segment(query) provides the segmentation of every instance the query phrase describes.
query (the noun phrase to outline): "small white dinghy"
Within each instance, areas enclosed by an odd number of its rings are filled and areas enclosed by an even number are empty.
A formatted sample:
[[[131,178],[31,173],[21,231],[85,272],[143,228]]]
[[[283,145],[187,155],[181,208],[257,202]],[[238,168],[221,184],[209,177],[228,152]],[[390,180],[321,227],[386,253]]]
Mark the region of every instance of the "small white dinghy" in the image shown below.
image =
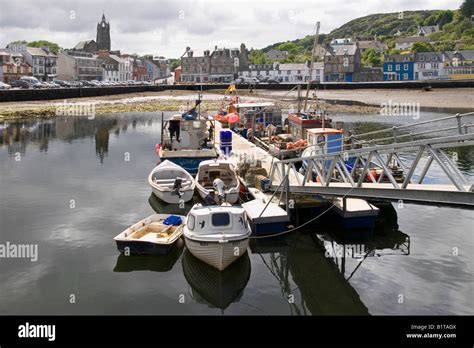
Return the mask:
[[[148,180],[154,194],[166,203],[177,204],[182,201],[185,202],[190,201],[193,197],[196,184],[194,178],[182,167],[170,161],[165,160],[153,169],[150,174]]]
[[[167,254],[183,233],[184,224],[186,219],[184,216],[164,214],[153,214],[128,228],[114,238],[119,251],[123,253],[128,253],[131,255],[154,255]]]
[[[197,258],[221,271],[223,270],[247,252],[248,243],[251,231],[246,218],[244,209],[239,206],[232,206],[229,204],[225,204],[218,206],[203,206],[200,204],[195,204],[187,216],[187,223],[184,229],[185,244],[188,250]]]
[[[208,204],[220,204],[224,202],[233,204],[237,202],[239,198],[240,183],[235,169],[233,163],[227,160],[208,160],[200,163],[196,177],[196,186],[199,194],[204,201]]]

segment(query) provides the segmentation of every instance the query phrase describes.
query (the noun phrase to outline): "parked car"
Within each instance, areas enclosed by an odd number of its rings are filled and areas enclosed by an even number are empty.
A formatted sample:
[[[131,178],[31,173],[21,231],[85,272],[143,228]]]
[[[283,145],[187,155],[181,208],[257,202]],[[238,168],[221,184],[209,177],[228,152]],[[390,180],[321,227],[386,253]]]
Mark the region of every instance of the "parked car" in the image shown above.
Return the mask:
[[[43,86],[41,82],[36,78],[32,76],[22,76],[21,75],[20,80],[26,81],[30,86],[30,88],[34,88],[36,89],[43,88]]]
[[[66,82],[72,87],[74,88],[78,88],[83,87],[83,86],[82,82],[78,81],[70,81]]]
[[[58,79],[52,81],[56,84],[57,84],[62,87],[70,87],[70,84],[65,81],[61,80],[56,80]]]
[[[11,87],[11,85],[1,82],[0,83],[0,90],[4,90],[12,88]]]
[[[280,82],[281,81],[274,79],[270,78],[268,79],[264,82],[271,84],[279,84]]]
[[[26,89],[30,88],[30,83],[25,80],[16,80],[12,82],[11,85],[12,88],[21,88]]]
[[[91,80],[90,83],[95,87],[99,87],[101,85],[99,81],[97,80]]]
[[[82,80],[80,81],[84,87],[92,87],[94,86],[91,81],[86,80]]]

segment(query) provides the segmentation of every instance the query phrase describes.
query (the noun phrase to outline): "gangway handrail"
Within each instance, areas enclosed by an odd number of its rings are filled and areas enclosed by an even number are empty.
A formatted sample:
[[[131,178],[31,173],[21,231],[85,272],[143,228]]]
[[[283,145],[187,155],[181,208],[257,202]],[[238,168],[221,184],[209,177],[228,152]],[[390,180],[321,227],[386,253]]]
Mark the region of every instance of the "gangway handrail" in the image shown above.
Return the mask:
[[[276,160],[274,164],[286,164],[304,161],[304,160],[333,158],[335,156],[342,156],[354,154],[361,154],[370,152],[375,150],[380,153],[384,153],[384,151],[390,151],[392,152],[397,149],[406,148],[414,148],[428,144],[432,145],[455,142],[461,143],[467,140],[474,140],[474,133],[469,133],[471,134],[457,135],[452,136],[418,140],[410,142],[396,143],[381,145],[376,145],[371,147],[361,148],[323,154],[288,159]],[[471,143],[467,144],[471,146]]]
[[[453,119],[460,119],[465,116],[474,116],[474,112],[469,112],[469,113],[453,115],[433,120],[430,120],[406,125],[396,126],[375,131],[352,135],[346,138],[348,140],[352,139],[363,145],[389,140],[397,138],[410,137],[451,130],[460,129],[465,129],[473,127],[474,124],[461,124],[459,121],[457,126],[447,128],[431,130],[415,133],[411,133],[392,135],[391,137],[381,138],[377,138],[368,140],[356,139],[369,135],[384,133],[391,131],[395,131],[406,128],[418,126],[420,125]],[[340,142],[339,138],[328,141],[297,148],[302,151],[308,148],[324,145],[334,142]],[[294,148],[289,150],[280,150],[280,154],[288,153],[296,150]],[[329,149],[327,150],[340,147],[338,146],[327,148]],[[344,152],[350,151],[348,150]]]

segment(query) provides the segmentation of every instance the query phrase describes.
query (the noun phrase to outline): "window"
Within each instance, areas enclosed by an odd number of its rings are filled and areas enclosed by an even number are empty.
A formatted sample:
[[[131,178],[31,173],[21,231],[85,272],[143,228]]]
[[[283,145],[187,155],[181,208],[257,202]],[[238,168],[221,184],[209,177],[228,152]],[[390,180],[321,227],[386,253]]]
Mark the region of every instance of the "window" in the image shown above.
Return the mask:
[[[212,214],[212,225],[215,226],[228,226],[230,223],[230,215],[227,213],[216,213]]]
[[[281,75],[281,71],[279,69],[278,74],[279,75]]]
[[[396,71],[400,71],[400,64],[396,64]]]
[[[387,66],[388,70],[388,71],[392,71],[392,65],[390,64]]]
[[[287,73],[287,75],[290,75],[291,74],[291,70],[288,70]]]
[[[195,219],[194,215],[190,214],[189,215],[187,221],[187,226],[189,230],[194,230],[195,224]]]
[[[408,80],[408,74],[406,73],[403,74],[403,79],[406,80]]]
[[[404,70],[407,71],[408,71],[409,67],[408,64],[404,64]]]
[[[420,61],[424,61],[425,60],[424,56],[421,56],[420,59]]]
[[[301,74],[301,70],[297,70],[297,74]]]

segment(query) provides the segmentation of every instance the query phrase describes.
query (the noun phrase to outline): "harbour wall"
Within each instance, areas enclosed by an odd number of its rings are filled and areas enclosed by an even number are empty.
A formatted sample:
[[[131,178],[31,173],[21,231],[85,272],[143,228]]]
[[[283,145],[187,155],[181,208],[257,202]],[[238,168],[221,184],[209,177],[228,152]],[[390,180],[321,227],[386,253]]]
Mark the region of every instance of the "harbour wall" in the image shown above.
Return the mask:
[[[193,84],[178,84],[174,85],[168,85],[109,87],[83,88],[41,89],[28,89],[0,90],[0,102],[30,101],[78,98],[124,94],[142,92],[161,91],[184,90],[191,91],[225,90],[230,84],[205,84],[201,85]],[[474,80],[448,80],[446,81],[404,81],[382,82],[337,83],[332,83],[312,84],[311,89],[322,90],[374,89],[399,89],[450,88],[474,88]],[[257,84],[253,88],[265,90],[289,90],[297,86],[297,84]],[[242,90],[248,89],[248,85],[237,85]]]

